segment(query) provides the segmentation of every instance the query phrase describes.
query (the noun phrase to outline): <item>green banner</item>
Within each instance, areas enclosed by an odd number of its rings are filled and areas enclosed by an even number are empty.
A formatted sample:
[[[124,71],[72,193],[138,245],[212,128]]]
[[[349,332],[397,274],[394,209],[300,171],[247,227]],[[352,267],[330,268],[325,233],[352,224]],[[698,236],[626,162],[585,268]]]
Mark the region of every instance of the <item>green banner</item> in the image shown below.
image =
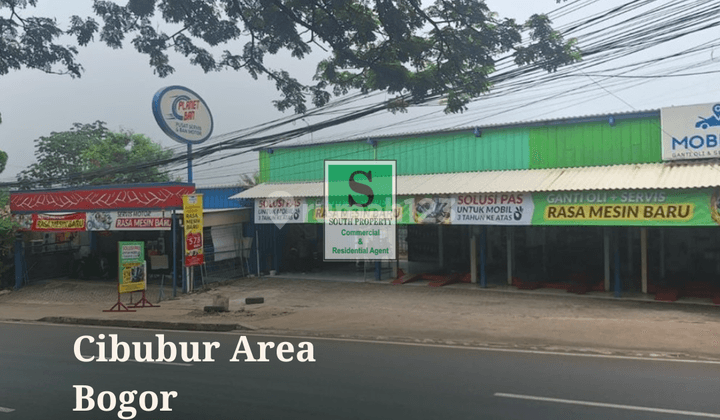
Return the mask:
[[[140,241],[120,241],[118,244],[119,293],[125,293],[144,290],[146,289],[146,269],[144,255],[144,242]]]
[[[576,191],[533,193],[534,209],[532,225],[584,225],[627,226],[717,226],[720,221],[720,214],[718,210],[718,191],[708,188],[700,189],[655,190],[622,190]]]
[[[414,198],[409,196],[397,197],[396,210],[395,208],[396,224],[413,224],[413,210]],[[306,198],[307,208],[307,213],[305,219],[306,223],[324,223],[324,198]]]
[[[653,190],[617,190],[552,192],[525,194],[524,205],[532,218],[521,224],[544,225],[561,225],[644,226],[720,226],[720,189],[704,188],[698,189]],[[440,220],[438,215],[445,214],[449,207],[455,212],[457,196],[398,196],[395,210],[396,224],[433,224],[442,223],[458,225],[469,224],[491,224],[482,222],[464,222],[445,217]],[[306,223],[324,223],[323,198],[307,198]],[[487,214],[493,204],[484,209]],[[502,207],[503,203],[496,203]],[[476,207],[482,207],[479,203]]]

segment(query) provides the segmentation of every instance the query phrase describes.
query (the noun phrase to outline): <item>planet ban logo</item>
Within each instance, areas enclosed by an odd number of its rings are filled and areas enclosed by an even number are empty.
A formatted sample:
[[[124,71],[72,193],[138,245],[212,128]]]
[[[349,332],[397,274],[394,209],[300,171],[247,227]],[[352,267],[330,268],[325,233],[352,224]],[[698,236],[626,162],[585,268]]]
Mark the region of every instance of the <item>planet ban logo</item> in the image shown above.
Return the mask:
[[[191,98],[185,95],[178,95],[172,102],[171,110],[171,114],[168,119],[176,119],[182,121],[186,118],[182,115],[178,112],[179,107],[178,105],[182,102],[186,102],[191,100]]]

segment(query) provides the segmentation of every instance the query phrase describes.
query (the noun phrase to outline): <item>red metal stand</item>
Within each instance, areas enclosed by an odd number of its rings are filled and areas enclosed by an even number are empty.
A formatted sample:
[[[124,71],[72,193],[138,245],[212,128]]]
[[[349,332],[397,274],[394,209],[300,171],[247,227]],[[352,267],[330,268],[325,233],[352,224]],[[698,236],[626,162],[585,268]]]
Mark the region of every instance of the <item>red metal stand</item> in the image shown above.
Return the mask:
[[[135,308],[156,307],[160,307],[160,305],[155,305],[150,302],[146,299],[146,295],[145,290],[141,290],[142,295],[141,299],[130,307]],[[132,296],[131,294],[131,298],[132,300]]]
[[[136,312],[134,309],[130,309],[125,305],[121,302],[121,295],[119,291],[119,285],[118,287],[118,299],[116,304],[112,306],[112,308],[108,310],[103,310],[103,312]]]

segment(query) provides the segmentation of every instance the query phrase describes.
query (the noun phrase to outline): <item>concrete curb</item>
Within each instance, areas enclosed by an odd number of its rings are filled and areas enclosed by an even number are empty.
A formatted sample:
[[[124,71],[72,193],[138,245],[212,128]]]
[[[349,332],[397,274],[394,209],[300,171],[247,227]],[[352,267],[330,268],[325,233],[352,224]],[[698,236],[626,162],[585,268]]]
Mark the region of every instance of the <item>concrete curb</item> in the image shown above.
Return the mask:
[[[44,317],[36,321],[39,322],[78,325],[83,325],[130,328],[156,329],[190,331],[200,331],[223,332],[238,330],[248,330],[253,331],[257,329],[251,326],[234,323],[201,323],[179,322],[154,321],[136,320],[104,319],[62,317]]]

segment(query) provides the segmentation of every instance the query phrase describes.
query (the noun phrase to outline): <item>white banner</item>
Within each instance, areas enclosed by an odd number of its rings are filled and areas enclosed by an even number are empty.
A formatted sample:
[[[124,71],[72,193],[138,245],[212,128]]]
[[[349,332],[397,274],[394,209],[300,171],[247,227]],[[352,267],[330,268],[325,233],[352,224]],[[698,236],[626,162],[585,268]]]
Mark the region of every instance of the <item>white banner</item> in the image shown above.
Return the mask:
[[[474,194],[458,195],[453,197],[450,215],[451,224],[456,225],[530,225],[533,217],[534,204],[530,193],[497,193],[495,194]]]
[[[676,160],[712,158],[720,157],[720,103],[712,104],[661,108],[662,156],[663,161]]]
[[[280,229],[286,223],[306,223],[307,207],[307,201],[303,198],[293,198],[288,196],[286,197],[273,197],[258,199],[255,200],[255,223],[260,224],[276,224]]]
[[[220,227],[210,227],[210,235],[212,239],[214,252],[214,261],[218,261],[235,258],[239,256],[239,252],[236,251],[240,248],[240,244],[236,244],[234,229],[224,226]]]
[[[137,210],[139,211],[117,211],[87,212],[87,230],[96,231],[115,231],[160,230],[171,230],[171,212],[149,211]]]

